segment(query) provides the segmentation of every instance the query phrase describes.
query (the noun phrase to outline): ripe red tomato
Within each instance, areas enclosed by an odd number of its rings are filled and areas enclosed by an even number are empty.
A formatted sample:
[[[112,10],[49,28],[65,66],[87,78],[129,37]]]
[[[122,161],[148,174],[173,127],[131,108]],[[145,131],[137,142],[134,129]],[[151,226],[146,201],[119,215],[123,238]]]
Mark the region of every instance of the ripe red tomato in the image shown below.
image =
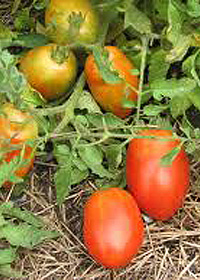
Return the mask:
[[[172,137],[172,131],[168,130],[153,130],[151,129],[142,131],[139,135],[160,137],[160,139],[140,138],[131,140],[127,149],[126,174],[128,189],[133,195],[140,209],[147,213],[150,216],[155,219],[164,220],[171,218],[182,204],[189,187],[189,161],[185,152],[182,147],[170,166],[165,166],[161,165],[161,158],[180,144],[180,139],[166,139]]]
[[[109,188],[111,189],[100,190],[94,193],[87,202],[84,209],[84,223],[83,230],[84,242],[89,252],[94,259],[105,267],[112,268],[118,268],[127,265],[138,251],[143,240],[143,235],[144,227],[140,212],[136,203],[132,196],[127,191],[117,188]]]
[[[61,57],[63,54],[63,50],[54,44],[37,47],[29,51],[21,58],[19,67],[21,72],[23,72],[29,83],[32,87],[42,94],[43,97],[48,100],[56,98],[66,93],[75,80],[77,72],[77,63],[74,54],[70,51],[66,57]]]
[[[132,87],[137,88],[139,80],[137,75],[132,75],[134,74],[130,72],[135,68],[133,64],[125,55],[121,50],[114,46],[106,46],[105,48],[108,52],[108,58],[112,64],[112,68],[118,71],[119,76],[123,78],[123,81],[115,84],[106,83],[101,76],[99,71],[95,62],[94,56],[92,54],[88,56],[85,65],[85,73],[87,82],[92,94],[94,98],[105,111],[110,111],[117,116],[123,118],[127,116],[132,112],[131,108],[124,107],[123,103],[125,99],[132,101],[136,101],[137,97],[137,93]]]
[[[95,42],[97,37],[99,26],[99,21],[98,16],[96,12],[93,8],[89,0],[75,0],[77,1],[71,0],[66,1],[64,0],[51,0],[45,12],[45,24],[47,29],[47,33],[53,42],[61,45],[65,45],[70,43],[74,41],[86,44],[90,44]],[[70,25],[69,23],[70,17],[73,13],[77,15],[81,15],[84,21],[81,23],[80,27],[76,31],[75,27],[70,33],[69,27]]]
[[[2,114],[0,114],[0,146],[2,150],[5,149],[5,153],[3,155],[3,160],[10,162],[14,158],[21,155],[22,149],[24,149],[23,155],[23,159],[29,160],[23,166],[16,170],[15,174],[20,177],[25,176],[32,167],[34,159],[33,148],[26,144],[26,141],[36,139],[38,136],[38,127],[36,122],[30,114],[23,112],[17,109],[11,104],[7,103],[2,106],[1,110]],[[10,186],[9,181],[4,186]]]

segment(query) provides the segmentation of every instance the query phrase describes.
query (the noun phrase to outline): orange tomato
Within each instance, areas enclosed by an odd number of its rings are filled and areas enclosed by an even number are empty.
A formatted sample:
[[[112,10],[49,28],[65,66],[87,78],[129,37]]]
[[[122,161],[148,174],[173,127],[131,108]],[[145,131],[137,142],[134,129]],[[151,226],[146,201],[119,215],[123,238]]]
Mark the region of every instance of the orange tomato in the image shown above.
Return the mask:
[[[84,242],[89,252],[94,259],[105,267],[112,268],[118,268],[127,265],[138,252],[142,244],[144,232],[144,227],[140,211],[134,199],[127,191],[117,188],[108,188],[110,189],[100,190],[92,194],[92,195],[88,200],[84,208],[84,219],[83,232]]]
[[[105,49],[108,53],[108,59],[112,64],[112,68],[118,72],[123,81],[115,84],[106,83],[101,76],[97,66],[93,54],[89,55],[86,61],[85,66],[85,73],[87,82],[92,94],[94,98],[105,111],[110,111],[117,116],[123,118],[131,114],[132,110],[131,108],[128,108],[123,105],[124,100],[136,101],[137,97],[137,94],[134,88],[138,89],[138,84],[139,80],[137,75],[134,75],[130,72],[135,68],[133,64],[125,55],[121,50],[114,46],[106,46]]]
[[[5,153],[3,153],[3,160],[10,162],[14,158],[21,155],[23,148],[23,155],[22,160],[29,160],[24,164],[20,168],[16,170],[15,174],[19,177],[24,177],[28,172],[32,168],[34,159],[33,147],[25,143],[29,140],[35,140],[38,136],[38,127],[36,122],[31,115],[30,116],[27,112],[23,112],[17,109],[10,103],[6,103],[1,107],[2,114],[0,114],[0,148],[5,149]],[[4,186],[10,186],[9,181]]]
[[[181,207],[189,187],[189,160],[183,148],[181,148],[170,166],[162,166],[161,161],[162,157],[169,153],[174,148],[180,145],[180,139],[167,139],[173,135],[171,130],[153,129],[146,129],[139,134],[142,136],[154,136],[159,138],[134,138],[129,144],[127,151],[126,170],[126,174],[128,189],[133,195],[140,209],[145,212],[154,219],[162,220],[166,220],[172,217],[178,209],[180,207]]]

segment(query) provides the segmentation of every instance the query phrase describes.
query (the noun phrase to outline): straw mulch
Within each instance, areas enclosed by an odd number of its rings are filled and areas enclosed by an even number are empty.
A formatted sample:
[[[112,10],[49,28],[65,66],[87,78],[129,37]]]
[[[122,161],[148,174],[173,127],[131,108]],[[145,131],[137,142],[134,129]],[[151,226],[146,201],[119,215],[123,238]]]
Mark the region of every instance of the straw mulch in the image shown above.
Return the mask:
[[[20,206],[26,207],[44,220],[50,230],[58,230],[61,235],[58,239],[46,242],[31,251],[30,250],[20,249],[20,257],[14,266],[23,272],[28,276],[24,280],[189,280],[200,279],[200,209],[199,172],[197,163],[191,164],[191,188],[188,194],[183,208],[170,220],[166,222],[151,221],[146,219],[145,239],[142,247],[139,253],[126,268],[113,271],[106,269],[95,263],[87,253],[83,243],[82,234],[83,208],[85,202],[89,195],[95,190],[95,186],[89,181],[73,188],[73,189],[61,208],[57,207],[55,196],[55,187],[52,181],[54,167],[48,166],[41,166],[38,162],[30,179],[30,183],[23,197],[15,202]],[[7,199],[1,195],[0,200]]]

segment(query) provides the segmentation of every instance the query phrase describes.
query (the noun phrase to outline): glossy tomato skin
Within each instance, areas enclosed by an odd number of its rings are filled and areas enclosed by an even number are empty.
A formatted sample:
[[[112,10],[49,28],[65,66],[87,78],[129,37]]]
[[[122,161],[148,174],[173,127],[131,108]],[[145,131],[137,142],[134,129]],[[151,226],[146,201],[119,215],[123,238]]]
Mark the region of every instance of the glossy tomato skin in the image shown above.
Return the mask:
[[[17,109],[10,103],[7,103],[2,106],[1,111],[2,109],[2,114],[0,114],[0,147],[6,149],[6,151],[3,155],[3,159],[9,163],[14,157],[22,155],[21,154],[23,148],[23,158],[28,160],[26,164],[21,167],[17,170],[16,170],[15,174],[20,177],[24,177],[29,171],[33,167],[34,156],[33,147],[26,144],[26,141],[36,139],[38,136],[38,127],[36,122],[30,114],[23,112]],[[11,185],[8,181],[4,186],[10,187]]]
[[[146,138],[134,139],[130,142],[127,150],[126,169],[126,174],[128,189],[133,195],[140,209],[153,218],[159,220],[166,220],[172,217],[182,204],[189,187],[189,161],[185,152],[182,148],[170,166],[161,166],[161,158],[180,144],[180,139],[175,139],[167,140],[165,139],[172,137],[172,131],[168,130],[149,130],[145,130],[139,135],[160,137],[160,139],[148,139]],[[161,138],[166,140],[164,142]]]
[[[143,241],[144,227],[140,212],[136,203],[132,196],[127,191],[117,188],[109,188],[111,189],[100,190],[94,193],[87,202],[84,209],[84,221],[83,230],[84,242],[91,256],[99,263],[108,268],[118,268],[127,265],[139,250]]]
[[[52,57],[52,53],[57,46],[53,44],[37,47],[29,51],[21,58],[19,67],[20,71],[24,73],[25,76],[30,85],[39,92],[45,99],[49,100],[57,98],[65,94],[66,96],[67,91],[74,82],[76,77],[77,71],[77,62],[73,52],[70,51],[68,56],[64,62],[60,63],[56,62]]]
[[[106,46],[105,48],[108,52],[108,58],[111,62],[114,69],[118,71],[119,75],[125,80],[115,84],[106,83],[102,78],[95,62],[94,57],[91,53],[88,57],[85,64],[85,73],[87,82],[91,92],[94,98],[105,111],[110,111],[117,116],[123,118],[131,114],[132,110],[131,108],[128,108],[123,105],[124,100],[126,99],[130,101],[136,101],[137,97],[137,94],[135,90],[130,87],[138,88],[139,79],[137,75],[134,75],[130,72],[135,68],[133,64],[120,49],[114,46]],[[127,82],[131,86],[127,87]]]
[[[64,0],[50,0],[49,4],[45,12],[45,24],[47,29],[47,33],[53,42],[61,45],[65,45],[71,43],[73,39],[74,41],[86,44],[90,44],[95,42],[97,38],[99,26],[99,22],[98,15],[92,6],[89,0],[75,0],[77,1],[71,0],[66,1]],[[80,14],[80,12],[84,19],[79,30],[79,34],[74,38],[71,37],[69,33],[69,16],[73,13]]]

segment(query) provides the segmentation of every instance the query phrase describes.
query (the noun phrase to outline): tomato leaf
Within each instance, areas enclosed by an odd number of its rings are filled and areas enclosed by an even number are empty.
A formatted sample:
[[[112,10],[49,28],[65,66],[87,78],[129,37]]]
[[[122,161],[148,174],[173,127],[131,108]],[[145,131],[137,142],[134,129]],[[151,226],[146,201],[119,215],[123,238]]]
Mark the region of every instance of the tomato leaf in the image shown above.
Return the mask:
[[[72,169],[70,164],[68,163],[63,167],[59,168],[54,175],[54,179],[56,186],[56,196],[58,204],[61,205],[64,201],[65,199],[68,195],[70,190],[71,182],[71,175]]]
[[[114,84],[119,83],[123,80],[119,77],[118,71],[112,68],[112,63],[109,61],[108,56],[108,52],[100,47],[98,46],[94,46],[92,49],[95,61],[99,71],[100,71],[100,75],[105,82],[107,83]]]
[[[2,214],[10,217],[14,217],[19,219],[32,225],[36,227],[42,227],[43,225],[43,224],[42,220],[37,217],[32,213],[29,211],[25,209],[21,209],[13,206],[15,205],[11,202],[6,202],[0,205],[0,213],[2,213]]]
[[[189,96],[176,96],[172,98],[170,102],[170,110],[173,117],[176,118],[181,115],[184,114],[184,113],[192,104],[191,100],[187,97]]]
[[[198,86],[200,86],[200,81],[198,73],[199,68],[200,70],[200,66],[199,55],[200,52],[199,49],[196,53],[188,57],[183,63],[183,71],[197,82]]]
[[[190,100],[199,111],[200,109],[200,100],[199,87],[197,87],[187,95]]]
[[[125,3],[125,17],[124,24],[125,28],[131,26],[138,32],[142,34],[150,34],[152,33],[151,29],[152,30],[151,22],[147,15],[138,9],[136,6],[132,4],[132,1],[128,0],[126,0]]]
[[[167,61],[172,62],[182,59],[186,53],[190,45],[191,41],[191,35],[189,34],[184,34],[183,31],[183,25],[184,21],[186,18],[185,6],[178,1],[180,3],[176,3],[176,1],[171,0],[169,1],[168,10],[168,18],[169,26],[167,30],[167,39],[173,44],[173,48],[172,49],[167,56]]]
[[[103,159],[103,153],[101,149],[96,145],[84,145],[84,144],[78,147],[78,153],[82,159],[86,164],[88,166],[97,165],[102,163]]]
[[[68,163],[68,159],[69,160],[71,156],[71,152],[69,146],[68,146],[64,144],[59,144],[61,145],[54,145],[54,155],[56,159],[60,166],[64,166]]]
[[[19,45],[28,48],[32,48],[41,46],[45,45],[49,43],[49,40],[45,35],[41,34],[34,33],[31,33],[27,34],[19,34],[16,39],[17,40],[13,41],[13,45]]]
[[[192,17],[197,17],[198,19],[200,12],[200,5],[199,0],[189,0],[191,1],[187,1],[187,13]]]
[[[178,80],[173,78],[169,80],[162,80],[156,81],[152,83],[151,88],[152,89],[154,98],[158,100],[161,100],[163,96],[171,98],[175,96],[181,96],[192,91],[196,86],[196,81],[192,79],[188,78],[182,78]]]
[[[7,277],[22,278],[23,278],[23,275],[19,272],[13,269],[10,264],[6,264],[4,265],[0,265],[0,275]]]
[[[78,153],[81,158],[90,169],[91,169],[93,173],[98,175],[101,177],[110,177],[113,175],[102,165],[103,157],[103,153],[101,149],[96,145],[89,145],[85,144],[87,145],[82,145],[78,147]]]
[[[16,258],[16,248],[11,248],[11,247],[7,249],[0,249],[0,266],[6,264],[12,263]]]
[[[158,51],[152,54],[150,59],[149,72],[149,83],[150,85],[154,82],[158,80],[161,80],[166,78],[167,73],[169,69],[170,64],[166,61],[166,56],[167,52],[161,49],[161,50]]]
[[[1,209],[0,211],[0,227],[6,225],[7,223],[7,222],[4,218],[1,212]]]
[[[80,97],[77,103],[77,106],[76,107],[82,110],[83,109],[87,109],[88,113],[101,113],[101,109],[100,108],[92,96],[90,92],[86,91],[84,91],[82,95]]]
[[[109,169],[113,170],[117,169],[122,162],[123,158],[122,156],[123,150],[122,146],[119,144],[114,144],[107,146],[105,149],[105,155],[108,163]]]
[[[173,162],[176,157],[180,151],[181,150],[181,146],[180,145],[174,148],[169,152],[161,158],[161,165],[165,167],[170,166]]]
[[[158,105],[148,104],[150,105],[146,105],[143,109],[143,113],[148,116],[158,116],[159,114],[167,109],[168,109],[168,105],[162,106],[163,105]]]
[[[14,25],[17,31],[22,31],[28,28],[30,28],[34,26],[34,22],[32,18],[30,16],[30,9],[29,7],[27,8],[23,8],[25,9],[18,10],[17,15],[15,18],[14,23]]]
[[[8,224],[0,228],[0,238],[6,239],[11,245],[24,247],[30,249],[32,249],[37,245],[43,241],[48,239],[55,238],[59,236],[59,233],[55,231],[51,231],[41,230],[31,225],[27,225],[26,223],[23,223],[19,225],[14,225],[11,223]]]

